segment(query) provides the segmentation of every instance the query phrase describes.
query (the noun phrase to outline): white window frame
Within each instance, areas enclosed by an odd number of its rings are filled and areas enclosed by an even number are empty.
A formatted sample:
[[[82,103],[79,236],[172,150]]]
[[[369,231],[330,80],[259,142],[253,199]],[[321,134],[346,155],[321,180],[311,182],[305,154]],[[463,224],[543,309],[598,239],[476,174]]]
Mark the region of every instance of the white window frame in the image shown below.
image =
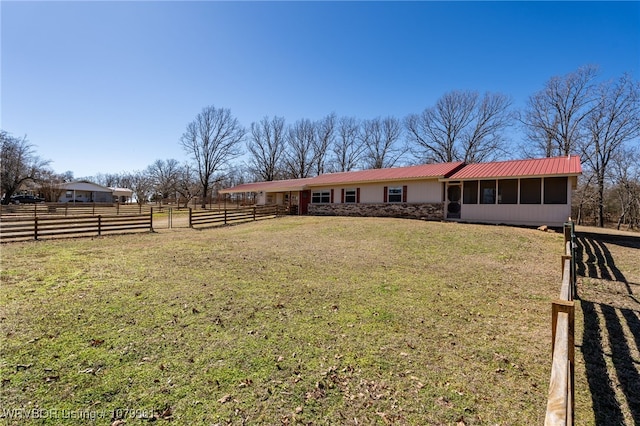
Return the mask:
[[[387,202],[390,203],[401,203],[403,199],[403,189],[402,185],[397,187],[388,187],[387,196]],[[394,199],[391,198],[393,197]]]
[[[319,191],[314,191],[312,192],[311,203],[314,204],[330,203],[331,191],[329,190],[317,190]]]
[[[347,203],[357,203],[357,191],[355,188],[345,189],[345,197],[344,202]]]

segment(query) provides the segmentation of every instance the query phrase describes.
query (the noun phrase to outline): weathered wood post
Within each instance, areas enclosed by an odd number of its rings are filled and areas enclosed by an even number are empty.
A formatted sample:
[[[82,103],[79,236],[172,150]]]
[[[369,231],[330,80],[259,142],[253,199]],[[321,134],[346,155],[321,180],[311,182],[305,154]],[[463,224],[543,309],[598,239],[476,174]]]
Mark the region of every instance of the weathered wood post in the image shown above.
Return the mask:
[[[153,232],[153,207],[150,207],[150,215],[149,213],[150,219],[150,232]]]
[[[34,240],[38,240],[38,216],[34,217]]]
[[[102,223],[100,222],[102,222],[101,218],[102,220],[102,215],[98,215],[98,236],[101,236],[101,227]]]
[[[189,209],[189,216],[188,214],[189,220],[188,218],[189,222],[189,228],[192,228],[193,227],[192,222],[192,207],[187,208]]]

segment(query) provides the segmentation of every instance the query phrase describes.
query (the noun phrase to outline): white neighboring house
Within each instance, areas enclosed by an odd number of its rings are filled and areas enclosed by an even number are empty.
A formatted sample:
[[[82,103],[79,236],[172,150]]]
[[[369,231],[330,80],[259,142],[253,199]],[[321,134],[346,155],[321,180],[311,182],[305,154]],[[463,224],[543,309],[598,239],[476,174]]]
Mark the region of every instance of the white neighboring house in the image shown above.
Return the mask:
[[[63,191],[59,197],[58,202],[65,203],[80,203],[84,202],[99,203],[104,203],[125,202],[130,201],[133,194],[132,190],[125,188],[115,188],[102,186],[88,181],[76,181],[59,185]]]

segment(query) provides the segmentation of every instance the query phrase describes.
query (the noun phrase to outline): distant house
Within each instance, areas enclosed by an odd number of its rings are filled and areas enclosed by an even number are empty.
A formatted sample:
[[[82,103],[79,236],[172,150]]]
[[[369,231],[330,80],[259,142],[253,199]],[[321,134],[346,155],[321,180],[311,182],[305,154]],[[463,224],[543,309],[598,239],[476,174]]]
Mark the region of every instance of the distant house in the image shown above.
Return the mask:
[[[557,226],[567,221],[571,213],[571,195],[577,184],[577,177],[582,173],[579,156],[469,164],[459,162],[325,174],[312,178],[243,184],[218,191],[223,194],[250,194],[258,204],[273,204],[284,205],[294,214],[327,215],[408,217],[425,219],[525,225],[542,225]]]
[[[57,202],[66,203],[70,202],[75,203],[88,202],[103,203],[126,202],[130,201],[133,194],[132,190],[125,188],[115,188],[102,186],[88,181],[76,181],[63,184],[59,186],[62,192]]]

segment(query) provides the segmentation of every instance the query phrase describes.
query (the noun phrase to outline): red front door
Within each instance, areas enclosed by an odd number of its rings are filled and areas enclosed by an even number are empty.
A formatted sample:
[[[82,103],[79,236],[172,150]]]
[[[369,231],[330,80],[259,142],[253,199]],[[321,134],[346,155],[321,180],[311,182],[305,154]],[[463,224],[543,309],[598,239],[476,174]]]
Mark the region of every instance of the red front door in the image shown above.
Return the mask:
[[[300,192],[300,209],[299,211],[301,215],[306,215],[308,212],[308,205],[310,201],[311,197],[311,191],[309,190],[305,190]]]

